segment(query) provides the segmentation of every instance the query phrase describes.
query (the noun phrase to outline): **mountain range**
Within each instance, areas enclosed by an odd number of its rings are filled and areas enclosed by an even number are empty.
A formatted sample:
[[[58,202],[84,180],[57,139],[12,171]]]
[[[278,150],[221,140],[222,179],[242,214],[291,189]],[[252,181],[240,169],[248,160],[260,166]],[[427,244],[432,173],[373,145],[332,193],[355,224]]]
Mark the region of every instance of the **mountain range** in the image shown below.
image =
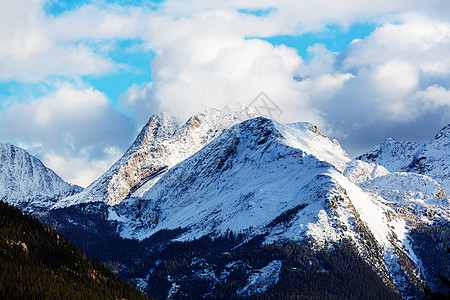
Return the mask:
[[[445,192],[450,190],[450,126],[445,127],[428,143],[400,142],[390,139],[355,159],[350,159],[336,140],[331,141],[311,123],[282,124],[256,115],[244,106],[229,106],[220,110],[212,109],[193,116],[183,124],[174,117],[164,113],[152,116],[125,154],[106,172],[84,190],[66,183],[25,151],[7,144],[1,147],[0,186],[3,199],[31,213],[105,263],[112,270],[150,295],[160,298],[225,298],[250,296],[264,298],[306,298],[319,296],[341,298],[413,298],[448,296],[450,234],[449,221],[450,217],[449,200]]]
[[[450,124],[442,129],[433,139],[426,143],[420,142],[399,142],[391,138],[389,138],[385,141],[359,157],[357,159],[372,163],[380,164],[384,166],[389,170],[393,172],[412,172],[430,176],[438,181],[446,192],[450,194],[450,155],[449,151],[450,143]]]

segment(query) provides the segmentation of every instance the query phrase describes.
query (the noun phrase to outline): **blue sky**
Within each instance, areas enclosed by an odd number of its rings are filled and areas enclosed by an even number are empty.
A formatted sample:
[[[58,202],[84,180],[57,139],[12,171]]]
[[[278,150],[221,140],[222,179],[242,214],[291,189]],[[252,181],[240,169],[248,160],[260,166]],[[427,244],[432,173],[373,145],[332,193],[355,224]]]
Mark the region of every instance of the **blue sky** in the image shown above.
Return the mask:
[[[450,122],[450,61],[447,57],[450,50],[450,3],[437,0],[431,4],[416,0],[381,1],[333,0],[301,1],[221,1],[181,0],[155,1],[123,1],[5,0],[0,6],[0,139],[25,148],[68,181],[86,186],[108,168],[128,147],[151,114],[166,111],[184,119],[197,112],[234,103],[248,104],[263,90],[285,112],[276,120],[282,122],[307,121],[318,125],[328,136],[338,139],[349,154],[355,156],[389,137],[401,140],[429,140],[442,127]]]

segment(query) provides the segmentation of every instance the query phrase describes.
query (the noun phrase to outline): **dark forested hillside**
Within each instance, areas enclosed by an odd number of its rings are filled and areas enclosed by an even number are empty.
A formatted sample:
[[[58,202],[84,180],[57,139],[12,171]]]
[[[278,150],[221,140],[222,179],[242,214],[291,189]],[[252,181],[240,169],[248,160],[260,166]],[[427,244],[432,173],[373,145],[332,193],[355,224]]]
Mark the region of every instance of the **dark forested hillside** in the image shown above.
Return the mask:
[[[242,238],[233,236],[215,238],[214,240],[205,237],[195,241],[175,243],[170,245],[159,255],[159,259],[148,279],[148,287],[152,290],[151,294],[163,298],[169,294],[175,299],[189,298],[224,299],[383,299],[402,299],[392,286],[387,285],[359,255],[353,245],[347,241],[335,245],[328,250],[313,249],[313,244],[308,242],[261,246],[263,236],[259,236],[247,242],[242,243]],[[278,279],[272,282],[265,267],[279,261],[280,267]]]
[[[134,299],[148,299],[145,295],[115,275],[99,262],[88,258],[82,251],[78,249],[67,239],[57,234],[45,225],[27,215],[23,215],[20,210],[0,201],[0,299]]]
[[[450,295],[450,225],[447,221],[433,225],[429,225],[421,224],[411,231],[412,243],[415,251],[425,267],[424,270],[424,275],[427,280],[428,286],[425,291],[429,299],[449,299]]]
[[[174,299],[242,299],[246,298],[265,299],[402,299],[395,288],[382,280],[373,269],[359,254],[352,242],[346,241],[321,250],[314,247],[314,242],[306,241],[299,243],[289,242],[263,246],[265,237],[261,235],[248,240],[244,234],[235,234],[231,231],[222,236],[206,236],[191,241],[173,242],[176,237],[185,232],[181,229],[173,230],[163,230],[142,241],[123,239],[113,232],[112,225],[91,213],[98,204],[92,203],[84,205],[55,210],[39,216],[45,221],[87,252],[93,257],[98,258],[123,278],[141,287],[149,295],[163,300],[169,295]],[[272,223],[281,222],[289,217],[286,213]],[[274,266],[272,278],[267,266]],[[248,284],[254,279],[256,284]]]

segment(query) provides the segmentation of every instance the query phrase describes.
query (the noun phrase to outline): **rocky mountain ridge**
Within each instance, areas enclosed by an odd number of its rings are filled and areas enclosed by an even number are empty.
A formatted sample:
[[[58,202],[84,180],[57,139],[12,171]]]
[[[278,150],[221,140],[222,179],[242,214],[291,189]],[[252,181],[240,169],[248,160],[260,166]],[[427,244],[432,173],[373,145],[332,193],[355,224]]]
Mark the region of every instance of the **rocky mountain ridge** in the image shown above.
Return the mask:
[[[247,107],[239,106],[227,106],[220,110],[216,109],[211,109],[191,117],[186,123],[182,124],[173,116],[165,113],[153,115],[144,127],[132,145],[125,153],[122,158],[98,179],[90,185],[81,193],[65,199],[56,204],[54,208],[95,201],[102,201],[110,205],[118,204],[128,197],[139,197],[162,177],[164,173],[177,164],[195,153],[233,125],[255,116]]]
[[[398,142],[391,138],[388,139],[379,145],[374,147],[366,153],[358,157],[357,159],[368,162],[382,165],[392,172],[412,172],[430,176],[441,184],[444,191],[450,194],[450,125],[443,128],[433,139],[426,143],[418,142]]]

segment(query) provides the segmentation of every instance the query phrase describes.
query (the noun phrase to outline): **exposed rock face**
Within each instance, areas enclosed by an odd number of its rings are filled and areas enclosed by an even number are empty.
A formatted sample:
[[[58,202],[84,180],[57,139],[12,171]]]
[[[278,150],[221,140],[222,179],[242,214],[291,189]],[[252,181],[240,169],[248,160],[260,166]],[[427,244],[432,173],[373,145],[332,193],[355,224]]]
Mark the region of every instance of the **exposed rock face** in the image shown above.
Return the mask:
[[[152,116],[132,145],[126,152],[121,159],[114,164],[110,169],[81,193],[72,197],[65,198],[54,206],[63,207],[76,204],[97,201],[101,201],[111,205],[115,205],[130,197],[140,196],[158,181],[164,173],[177,164],[195,153],[233,125],[256,116],[248,108],[241,106],[227,106],[221,110],[213,109],[200,113],[192,117],[183,125],[174,117],[164,113]]]

